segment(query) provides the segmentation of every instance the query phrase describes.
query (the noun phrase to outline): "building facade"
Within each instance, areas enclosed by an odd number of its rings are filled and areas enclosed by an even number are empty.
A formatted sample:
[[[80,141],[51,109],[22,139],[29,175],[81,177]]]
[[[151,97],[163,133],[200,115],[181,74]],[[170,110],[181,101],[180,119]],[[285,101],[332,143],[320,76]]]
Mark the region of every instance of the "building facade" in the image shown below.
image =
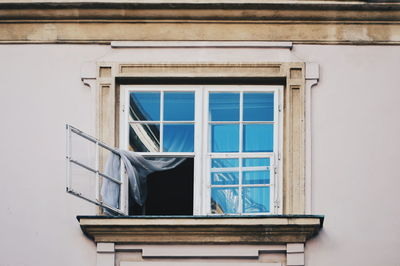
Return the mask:
[[[0,1],[1,115],[3,126],[1,141],[4,191],[1,196],[1,265],[232,265],[398,265],[399,225],[397,154],[400,147],[398,115],[400,51],[400,4],[392,1],[82,1],[15,1]],[[139,153],[156,161],[160,158],[179,158],[179,162],[148,178],[146,207],[137,206],[143,189],[140,183],[133,189],[132,182],[141,178],[127,175],[112,176],[106,171],[107,155],[114,147]],[[106,182],[113,182],[113,202],[106,197]]]

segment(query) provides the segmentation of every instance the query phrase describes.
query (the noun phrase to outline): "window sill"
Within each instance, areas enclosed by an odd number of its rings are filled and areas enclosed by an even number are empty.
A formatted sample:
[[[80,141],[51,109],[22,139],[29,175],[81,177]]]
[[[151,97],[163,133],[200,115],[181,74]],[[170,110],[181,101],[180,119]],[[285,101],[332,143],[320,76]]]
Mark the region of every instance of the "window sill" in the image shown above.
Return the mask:
[[[97,242],[131,243],[158,244],[166,243],[171,244],[175,243],[180,244],[255,244],[298,243],[303,242],[316,235],[323,226],[324,216],[316,215],[272,215],[268,216],[230,216],[226,217],[216,216],[130,216],[122,217],[100,216],[76,216],[85,235]]]

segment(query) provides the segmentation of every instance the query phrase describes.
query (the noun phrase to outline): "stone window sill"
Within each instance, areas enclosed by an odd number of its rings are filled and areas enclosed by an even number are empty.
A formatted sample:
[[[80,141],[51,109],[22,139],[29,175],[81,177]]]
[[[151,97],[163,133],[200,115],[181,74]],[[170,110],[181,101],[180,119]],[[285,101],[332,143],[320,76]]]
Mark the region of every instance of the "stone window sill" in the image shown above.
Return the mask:
[[[87,236],[97,242],[132,243],[155,244],[174,244],[255,244],[303,243],[310,238],[316,235],[323,226],[324,216],[318,215],[271,215],[267,216],[149,216],[128,216],[124,217],[102,216],[76,216],[79,222],[82,230]]]

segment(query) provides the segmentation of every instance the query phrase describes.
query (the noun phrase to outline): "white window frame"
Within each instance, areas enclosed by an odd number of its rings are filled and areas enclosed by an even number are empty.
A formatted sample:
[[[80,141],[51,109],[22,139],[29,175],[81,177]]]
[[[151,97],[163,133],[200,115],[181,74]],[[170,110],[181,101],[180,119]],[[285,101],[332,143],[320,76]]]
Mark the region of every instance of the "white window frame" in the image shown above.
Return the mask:
[[[129,196],[128,193],[128,179],[126,174],[121,170],[121,175],[119,180],[107,175],[104,171],[100,169],[100,148],[112,153],[118,154],[118,151],[104,143],[93,137],[68,124],[66,126],[66,191],[71,194],[106,209],[111,212],[120,215],[128,215],[128,204],[127,200]],[[81,192],[75,188],[72,183],[73,175],[71,172],[73,165],[85,169],[89,172],[95,174],[95,197],[93,198]],[[80,161],[73,157],[73,152],[72,137],[73,135],[95,145],[95,150],[94,159],[95,163],[94,168]],[[102,200],[101,193],[101,186],[104,179],[106,179],[118,185],[120,189],[119,200],[119,208],[109,205]],[[88,179],[93,177],[84,177]]]
[[[161,113],[163,112],[163,100],[162,93],[174,91],[193,91],[195,95],[194,146],[194,152],[138,152],[138,154],[144,155],[150,157],[154,156],[173,157],[187,157],[194,158],[194,172],[193,174],[194,182],[193,215],[211,215],[211,188],[209,175],[211,170],[210,162],[210,158],[261,158],[270,157],[270,170],[271,174],[270,189],[270,213],[253,213],[233,214],[236,215],[252,215],[275,214],[282,214],[282,169],[282,161],[281,156],[283,148],[283,86],[279,85],[120,85],[120,135],[119,137],[121,149],[128,149],[129,143],[129,96],[131,91],[150,92],[161,92],[161,104],[160,102]],[[274,151],[269,153],[261,152],[263,153],[242,152],[232,155],[224,153],[213,154],[209,153],[209,149],[208,96],[208,92],[274,92]],[[163,121],[146,121],[146,123],[158,123],[162,124]],[[160,131],[160,150],[162,145],[162,134]],[[243,122],[238,122],[242,129]],[[241,93],[241,106],[243,102]],[[242,105],[239,110],[244,110]],[[239,134],[243,134],[241,129]],[[239,141],[242,142],[241,136]],[[163,119],[161,115],[160,120]]]

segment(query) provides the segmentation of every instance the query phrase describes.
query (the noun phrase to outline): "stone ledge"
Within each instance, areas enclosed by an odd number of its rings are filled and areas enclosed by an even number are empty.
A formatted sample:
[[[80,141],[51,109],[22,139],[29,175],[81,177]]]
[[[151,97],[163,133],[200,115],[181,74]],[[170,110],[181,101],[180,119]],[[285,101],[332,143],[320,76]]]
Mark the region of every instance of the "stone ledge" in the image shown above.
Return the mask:
[[[115,21],[140,20],[221,20],[280,21],[293,21],[297,23],[301,21],[311,21],[328,22],[335,21],[348,22],[353,21],[364,22],[399,22],[400,3],[388,3],[345,1],[273,1],[265,0],[254,1],[236,0],[232,1],[222,0],[199,0],[190,2],[186,0],[153,1],[149,0],[136,0],[134,1],[111,1],[87,2],[57,1],[53,2],[43,1],[28,1],[24,2],[14,1],[0,2],[0,19],[5,20],[31,20],[40,21],[46,20],[55,21],[59,20],[76,21],[94,21],[98,20]]]
[[[324,217],[317,215],[275,215],[271,216],[259,216],[261,217],[249,216],[244,217],[232,216],[225,217],[217,216],[176,216],[178,217],[146,216],[141,217],[135,216],[120,217],[98,216],[76,216],[79,222],[82,230],[87,236],[97,242],[131,243],[160,244],[165,243],[174,244],[268,244],[291,243],[303,243],[308,239],[316,235],[323,226]]]

